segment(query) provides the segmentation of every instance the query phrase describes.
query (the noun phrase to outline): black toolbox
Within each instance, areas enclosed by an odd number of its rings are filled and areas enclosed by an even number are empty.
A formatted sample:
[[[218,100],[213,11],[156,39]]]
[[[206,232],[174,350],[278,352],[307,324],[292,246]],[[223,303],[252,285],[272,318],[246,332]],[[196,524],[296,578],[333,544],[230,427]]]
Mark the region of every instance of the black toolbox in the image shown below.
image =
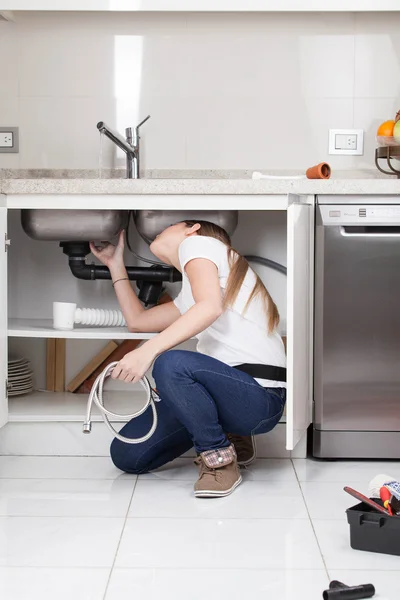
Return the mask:
[[[360,503],[346,510],[348,522],[350,526],[350,545],[354,549],[400,556],[400,517],[387,515],[378,512],[368,505],[363,503]]]

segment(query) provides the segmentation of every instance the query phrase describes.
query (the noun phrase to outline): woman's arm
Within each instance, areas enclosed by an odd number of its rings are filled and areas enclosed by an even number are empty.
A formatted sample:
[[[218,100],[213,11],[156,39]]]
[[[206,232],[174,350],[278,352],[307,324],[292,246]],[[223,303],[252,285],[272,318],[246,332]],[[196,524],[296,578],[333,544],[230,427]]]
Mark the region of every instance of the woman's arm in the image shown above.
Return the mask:
[[[112,281],[115,282],[114,289],[129,331],[132,332],[159,332],[166,328],[179,318],[180,314],[178,309],[172,302],[154,307],[150,309],[145,310],[131,286],[123,260],[124,240],[124,232],[121,232],[117,246],[109,244],[102,248],[98,248],[92,243],[90,244],[91,252],[95,256],[109,268],[111,275]]]
[[[147,332],[158,332],[162,331],[177,320],[180,316],[180,312],[173,302],[169,302],[145,310],[131,286],[130,281],[124,279],[127,275],[125,267],[119,267],[115,269],[110,268],[113,281],[117,282],[114,287],[115,292],[129,331],[134,333]]]
[[[207,329],[223,312],[222,300],[217,267],[211,260],[200,258],[196,258],[187,263],[185,270],[189,278],[195,305],[159,334],[137,349],[127,354],[114,369],[112,377],[128,381],[137,381],[142,378],[157,356]]]

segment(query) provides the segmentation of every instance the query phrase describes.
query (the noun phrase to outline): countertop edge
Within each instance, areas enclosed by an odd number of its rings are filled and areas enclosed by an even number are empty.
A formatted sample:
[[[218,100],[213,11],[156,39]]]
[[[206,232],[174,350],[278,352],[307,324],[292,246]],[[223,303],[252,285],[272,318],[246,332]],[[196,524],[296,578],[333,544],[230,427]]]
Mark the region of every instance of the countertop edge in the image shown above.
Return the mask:
[[[285,195],[289,194],[310,195],[346,195],[363,194],[367,195],[386,194],[400,195],[400,179],[386,179],[357,179],[301,180],[276,179],[272,180],[230,179],[156,179],[136,180],[112,179],[108,180],[88,179],[0,179],[0,193],[7,195],[123,195]]]

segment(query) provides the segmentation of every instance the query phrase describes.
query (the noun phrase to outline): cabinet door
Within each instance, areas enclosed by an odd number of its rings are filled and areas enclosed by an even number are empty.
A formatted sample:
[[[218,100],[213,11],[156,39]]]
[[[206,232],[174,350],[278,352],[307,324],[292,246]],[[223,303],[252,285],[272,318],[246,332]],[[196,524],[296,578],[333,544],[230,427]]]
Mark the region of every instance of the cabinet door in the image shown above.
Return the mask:
[[[0,198],[0,428],[8,421],[8,405],[6,389],[7,371],[7,256],[5,243],[7,227],[7,209],[1,206],[1,195]]]
[[[289,199],[289,204],[287,218],[287,369],[286,446],[288,450],[293,450],[305,433],[312,420],[312,367],[313,293],[314,203],[313,197],[302,197],[291,195]]]

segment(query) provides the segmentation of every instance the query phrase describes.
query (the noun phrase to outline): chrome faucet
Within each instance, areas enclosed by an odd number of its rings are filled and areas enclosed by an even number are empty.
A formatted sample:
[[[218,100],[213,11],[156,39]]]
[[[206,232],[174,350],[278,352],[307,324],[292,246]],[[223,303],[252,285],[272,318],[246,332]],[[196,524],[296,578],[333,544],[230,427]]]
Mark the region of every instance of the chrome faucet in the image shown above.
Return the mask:
[[[126,128],[125,131],[126,140],[117,132],[110,128],[102,121],[96,124],[99,132],[105,135],[122,150],[126,153],[126,177],[130,179],[140,179],[140,143],[139,128],[151,117],[149,115],[134,128]]]

